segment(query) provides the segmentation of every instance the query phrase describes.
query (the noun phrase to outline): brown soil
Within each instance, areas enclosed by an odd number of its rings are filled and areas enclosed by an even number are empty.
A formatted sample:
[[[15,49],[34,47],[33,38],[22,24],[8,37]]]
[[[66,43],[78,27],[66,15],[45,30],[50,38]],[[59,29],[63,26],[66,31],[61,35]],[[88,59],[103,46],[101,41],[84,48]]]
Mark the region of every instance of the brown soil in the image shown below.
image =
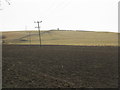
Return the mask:
[[[116,47],[103,47],[83,46],[52,46],[48,45],[40,47],[36,45],[32,46],[18,45],[3,45],[2,61],[3,77],[3,88],[82,88],[117,88],[118,86],[118,51],[117,53],[118,48]]]

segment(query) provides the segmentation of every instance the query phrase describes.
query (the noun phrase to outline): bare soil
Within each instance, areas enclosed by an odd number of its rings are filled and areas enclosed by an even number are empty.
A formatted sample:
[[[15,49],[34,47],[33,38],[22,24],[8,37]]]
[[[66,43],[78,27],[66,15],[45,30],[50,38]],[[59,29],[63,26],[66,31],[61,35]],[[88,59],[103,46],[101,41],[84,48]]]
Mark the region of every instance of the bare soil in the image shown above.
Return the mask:
[[[41,46],[41,47],[36,45],[32,46],[26,45],[3,45],[2,59],[3,81],[2,86],[3,84],[3,88],[117,88],[118,86],[118,48],[116,47],[112,47],[84,46],[63,46],[47,45]]]

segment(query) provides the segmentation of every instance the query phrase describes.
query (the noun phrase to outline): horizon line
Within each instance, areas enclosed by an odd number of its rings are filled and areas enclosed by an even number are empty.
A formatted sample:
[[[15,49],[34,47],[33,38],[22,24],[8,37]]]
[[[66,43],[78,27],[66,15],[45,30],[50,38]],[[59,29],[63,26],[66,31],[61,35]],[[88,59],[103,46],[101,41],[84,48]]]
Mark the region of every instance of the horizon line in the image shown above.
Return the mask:
[[[65,29],[61,29],[57,30],[58,29],[53,29],[47,30],[45,29],[40,31],[52,31],[50,30],[57,31],[80,31],[93,32],[109,32],[113,33],[111,32],[116,33],[120,33],[118,30],[118,32],[108,31],[99,31],[87,30],[76,30],[72,29],[74,30],[70,29],[72,30]],[[32,30],[28,29],[30,30],[7,30],[3,31],[5,30],[1,31],[0,29],[0,32],[9,32],[16,31],[14,32],[21,31],[38,31],[36,30]]]

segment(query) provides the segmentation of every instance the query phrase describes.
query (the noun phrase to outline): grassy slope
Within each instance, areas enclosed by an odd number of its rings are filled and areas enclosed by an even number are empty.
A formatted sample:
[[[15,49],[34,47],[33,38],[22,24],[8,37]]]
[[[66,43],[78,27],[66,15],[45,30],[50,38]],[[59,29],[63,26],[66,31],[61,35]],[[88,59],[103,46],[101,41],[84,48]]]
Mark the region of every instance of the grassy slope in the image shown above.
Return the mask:
[[[118,35],[117,33],[107,32],[94,32],[90,31],[92,32],[82,31],[42,31],[41,34],[42,40],[42,44],[44,45],[48,45],[46,44],[51,45],[86,45],[90,46],[88,45],[97,46],[95,45],[100,46],[117,46],[118,44]],[[19,31],[15,32],[5,32],[1,33],[7,38],[3,39],[5,40],[7,44],[29,44],[29,40],[31,36],[32,41],[31,43],[34,44],[39,44],[38,32],[36,31],[31,31],[31,35],[30,37],[28,33],[29,32],[23,31]],[[21,41],[22,40],[24,41]]]

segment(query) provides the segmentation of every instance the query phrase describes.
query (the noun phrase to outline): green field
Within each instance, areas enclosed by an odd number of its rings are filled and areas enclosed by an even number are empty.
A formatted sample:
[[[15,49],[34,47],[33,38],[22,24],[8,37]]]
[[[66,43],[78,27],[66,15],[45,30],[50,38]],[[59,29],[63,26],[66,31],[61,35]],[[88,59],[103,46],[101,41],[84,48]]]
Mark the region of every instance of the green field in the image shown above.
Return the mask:
[[[49,31],[41,31],[42,46],[43,45],[77,45],[94,46],[118,46],[118,33],[108,32],[101,32],[85,31],[74,31],[70,30],[72,31],[58,30],[51,30]],[[3,37],[3,43],[8,44],[30,44],[30,38],[31,40],[31,45],[35,45],[39,44],[39,42],[38,31],[10,31],[11,32],[4,32],[2,33]],[[30,32],[30,36],[29,33],[29,32]]]

